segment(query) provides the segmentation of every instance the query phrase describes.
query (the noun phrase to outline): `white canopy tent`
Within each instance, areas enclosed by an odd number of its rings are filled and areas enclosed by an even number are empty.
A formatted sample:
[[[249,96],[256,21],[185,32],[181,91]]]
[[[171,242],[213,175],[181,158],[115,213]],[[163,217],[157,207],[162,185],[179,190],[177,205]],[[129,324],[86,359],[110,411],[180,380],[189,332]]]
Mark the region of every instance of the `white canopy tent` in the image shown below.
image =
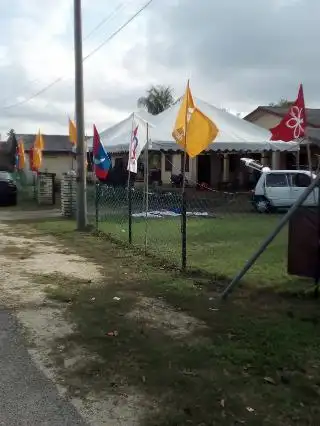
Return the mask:
[[[145,111],[139,111],[130,114],[127,118],[112,126],[100,133],[100,137],[102,144],[106,147],[107,151],[111,152],[114,150],[111,148],[116,148],[116,151],[128,151],[131,138],[132,131],[132,127],[133,119],[134,115],[147,122],[152,126],[154,125],[152,121],[155,117]],[[93,145],[93,138],[89,138],[87,142],[88,149],[91,149]],[[154,130],[152,127],[152,131]]]
[[[271,133],[267,130],[213,106],[204,101],[195,98],[195,105],[214,122],[219,129],[219,133],[216,139],[206,150],[219,151],[252,152],[275,151],[299,151],[299,144],[294,142],[270,141]],[[154,126],[150,132],[150,139],[152,143],[152,149],[171,150],[181,150],[181,147],[173,141],[172,132],[182,99],[176,103],[176,104],[157,116],[153,116],[144,111],[140,111],[131,114],[128,118],[109,128],[100,134],[101,140],[104,145],[109,152],[113,152],[128,151],[131,135],[133,114],[137,114],[141,118]],[[88,142],[88,148],[92,147],[92,138]]]

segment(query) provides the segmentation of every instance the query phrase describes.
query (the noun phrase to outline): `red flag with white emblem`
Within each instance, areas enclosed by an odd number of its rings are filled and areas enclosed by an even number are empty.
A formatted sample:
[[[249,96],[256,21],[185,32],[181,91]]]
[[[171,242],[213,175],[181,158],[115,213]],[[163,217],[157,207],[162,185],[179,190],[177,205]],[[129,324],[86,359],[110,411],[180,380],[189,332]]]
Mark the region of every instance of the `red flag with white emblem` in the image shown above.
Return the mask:
[[[303,88],[301,83],[299,90],[297,99],[294,103],[290,108],[288,112],[278,125],[270,129],[272,135],[271,140],[276,141],[284,141],[286,142],[296,140],[305,137],[306,133],[306,115]]]

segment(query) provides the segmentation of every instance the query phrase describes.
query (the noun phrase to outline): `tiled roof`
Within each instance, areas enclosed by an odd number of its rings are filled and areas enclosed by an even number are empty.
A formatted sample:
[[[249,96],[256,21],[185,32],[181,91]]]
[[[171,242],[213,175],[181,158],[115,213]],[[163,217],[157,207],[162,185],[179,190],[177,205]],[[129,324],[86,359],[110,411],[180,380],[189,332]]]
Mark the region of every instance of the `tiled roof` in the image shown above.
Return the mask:
[[[72,145],[70,142],[68,135],[42,135],[44,140],[44,152],[61,152],[68,153],[72,152]],[[26,151],[30,150],[34,142],[36,135],[34,134],[19,134],[16,139],[22,138],[24,142],[25,148]]]
[[[320,127],[320,109],[306,108],[306,110],[307,122],[309,126],[318,127]],[[289,108],[289,107],[267,106],[260,106],[259,108],[263,110],[271,113],[276,114],[282,117],[288,112]]]
[[[267,106],[260,106],[250,113],[245,117],[244,118],[245,120],[250,121],[250,117],[257,113],[261,112],[263,113],[268,112],[266,113],[274,114],[280,117],[283,117],[288,112],[289,108],[289,107]],[[320,109],[318,109],[306,108],[307,124],[312,127],[319,127],[320,129]]]

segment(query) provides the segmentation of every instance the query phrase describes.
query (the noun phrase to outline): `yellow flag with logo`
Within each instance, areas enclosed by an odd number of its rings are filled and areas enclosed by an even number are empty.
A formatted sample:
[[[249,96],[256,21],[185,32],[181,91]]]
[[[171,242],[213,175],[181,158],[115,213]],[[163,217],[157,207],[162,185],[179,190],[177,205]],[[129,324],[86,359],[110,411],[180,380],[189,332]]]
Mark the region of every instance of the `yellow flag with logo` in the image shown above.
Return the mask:
[[[178,113],[172,135],[176,141],[188,154],[192,158],[196,156],[206,149],[210,143],[212,143],[219,133],[218,127],[203,113],[195,106],[188,82],[186,91]]]
[[[77,144],[77,131],[76,126],[74,122],[74,121],[69,118],[69,139],[72,144],[75,145]]]

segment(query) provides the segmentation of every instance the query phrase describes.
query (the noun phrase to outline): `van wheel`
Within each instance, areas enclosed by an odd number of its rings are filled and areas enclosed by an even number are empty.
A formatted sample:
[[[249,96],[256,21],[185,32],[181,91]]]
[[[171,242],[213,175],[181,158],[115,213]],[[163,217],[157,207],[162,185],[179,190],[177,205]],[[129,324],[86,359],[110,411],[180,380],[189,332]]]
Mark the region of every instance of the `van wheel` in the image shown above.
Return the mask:
[[[257,199],[254,201],[254,207],[257,212],[262,213],[267,213],[271,212],[272,209],[270,203],[266,198],[262,197]]]

